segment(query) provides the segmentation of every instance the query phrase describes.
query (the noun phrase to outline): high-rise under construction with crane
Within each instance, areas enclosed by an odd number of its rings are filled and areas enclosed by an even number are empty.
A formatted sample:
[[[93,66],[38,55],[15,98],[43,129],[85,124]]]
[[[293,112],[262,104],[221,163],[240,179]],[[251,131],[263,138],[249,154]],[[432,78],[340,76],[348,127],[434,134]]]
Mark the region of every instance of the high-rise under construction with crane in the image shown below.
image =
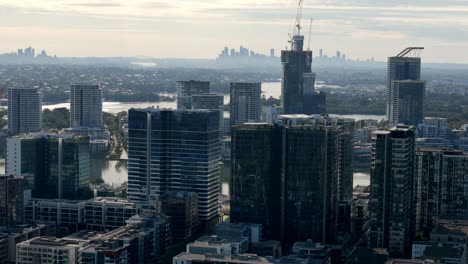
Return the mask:
[[[304,35],[301,35],[301,21],[303,0],[300,0],[298,5],[296,21],[291,39],[289,41],[291,44],[290,50],[283,50],[281,54],[281,58],[283,70],[282,83],[282,104],[285,114],[319,114],[326,111],[325,104],[325,94],[316,92],[315,89],[315,82],[316,74],[312,72],[312,52],[310,49],[304,50]]]

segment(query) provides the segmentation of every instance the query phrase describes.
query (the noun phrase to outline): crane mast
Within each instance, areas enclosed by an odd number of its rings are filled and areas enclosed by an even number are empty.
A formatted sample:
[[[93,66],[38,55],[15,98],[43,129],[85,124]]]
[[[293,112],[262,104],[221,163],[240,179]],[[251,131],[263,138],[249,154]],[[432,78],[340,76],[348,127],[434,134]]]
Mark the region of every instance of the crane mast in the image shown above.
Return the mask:
[[[303,49],[304,41],[304,37],[300,35],[302,27],[301,26],[302,11],[303,7],[303,0],[299,0],[297,8],[295,23],[294,24],[292,37],[290,33],[290,38],[289,42],[291,43],[291,50],[297,50],[295,51],[301,50]]]

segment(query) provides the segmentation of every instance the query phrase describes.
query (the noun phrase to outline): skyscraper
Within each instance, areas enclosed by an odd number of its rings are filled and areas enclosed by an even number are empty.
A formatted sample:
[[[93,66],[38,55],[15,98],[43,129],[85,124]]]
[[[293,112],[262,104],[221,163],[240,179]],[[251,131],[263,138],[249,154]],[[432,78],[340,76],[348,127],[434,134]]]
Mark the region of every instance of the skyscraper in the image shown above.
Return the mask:
[[[287,125],[245,124],[234,127],[232,141],[232,176],[231,199],[231,221],[236,222],[245,222],[262,224],[265,236],[269,239],[282,239],[286,246],[291,246],[294,242],[309,239],[325,243],[333,241],[336,227],[336,215],[338,195],[338,154],[339,148],[338,130],[333,127],[309,124],[299,125]]]
[[[422,122],[424,112],[425,90],[425,83],[420,81],[421,73],[421,59],[418,53],[423,48],[415,47],[411,47],[404,50],[397,55],[388,59],[387,94],[387,119],[394,125],[401,123],[409,125],[417,125],[416,122]]]
[[[435,226],[435,222],[439,217],[451,219],[456,219],[468,213],[466,195],[455,186],[468,182],[463,175],[463,171],[468,165],[468,156],[460,150],[437,149],[431,148],[420,148],[416,150],[415,161],[415,203],[416,207],[415,212],[415,232],[423,237],[428,237]]]
[[[373,133],[372,140],[372,156],[371,181],[369,236],[369,243],[371,247],[380,248],[387,248],[390,253],[397,255],[404,254],[410,245],[412,237],[412,211],[414,175],[415,131],[415,127],[403,126],[398,126],[386,131],[377,131]]]
[[[39,132],[42,128],[42,109],[41,96],[37,88],[8,88],[8,130],[11,135],[16,135],[22,133]]]
[[[260,121],[261,107],[261,83],[230,83],[230,118],[231,126],[248,122],[256,122]]]
[[[353,197],[353,176],[354,178],[353,169],[354,139],[355,123],[354,119],[348,119],[338,118],[336,124],[340,130],[339,141],[340,139],[339,160],[339,201],[350,201]]]
[[[223,94],[209,93],[205,93],[207,94],[196,94],[192,96],[192,109],[203,109],[216,111],[219,113],[220,131],[220,137],[222,138],[224,135],[224,98]]]
[[[24,223],[24,194],[23,177],[19,176],[9,175],[0,175],[0,226],[9,226]]]
[[[425,81],[420,81],[404,80],[402,81],[394,81],[393,84],[394,93],[398,95],[398,122],[403,124],[416,126],[422,123],[424,118],[425,102]]]
[[[90,197],[89,158],[89,141],[87,137],[78,137],[38,133],[13,137],[7,139],[7,147],[6,170],[7,174],[23,175],[26,188],[31,189],[33,198],[68,199],[86,199]]]
[[[282,173],[283,128],[272,125],[260,124],[245,124],[235,126],[232,132],[232,154],[231,158],[232,162],[232,173],[230,191],[230,216],[232,222],[240,222],[262,224],[263,230],[263,236],[267,239],[281,240],[282,236],[282,228],[281,223],[283,206],[281,206],[283,200]]]
[[[128,196],[132,201],[144,203],[157,197],[168,191],[186,191],[198,193],[199,219],[206,222],[212,220],[218,216],[219,169],[220,155],[219,116],[218,111],[202,110],[162,110],[150,108],[146,109],[129,109],[128,156]]]
[[[79,127],[98,128],[103,127],[102,112],[102,91],[98,85],[90,84],[76,84],[71,86],[70,116],[71,128]]]
[[[203,94],[210,93],[210,82],[206,81],[196,81],[192,80],[188,81],[177,81],[177,110],[188,110],[192,109],[192,96],[196,94]]]
[[[303,51],[304,36],[300,35],[294,35],[292,41],[292,45],[291,50],[283,50],[281,54],[281,58],[283,70],[282,83],[282,95],[281,100],[284,111],[284,114],[319,114],[326,111],[325,103],[326,104],[324,93],[317,93],[315,90],[315,84],[316,74],[312,72],[312,50]]]

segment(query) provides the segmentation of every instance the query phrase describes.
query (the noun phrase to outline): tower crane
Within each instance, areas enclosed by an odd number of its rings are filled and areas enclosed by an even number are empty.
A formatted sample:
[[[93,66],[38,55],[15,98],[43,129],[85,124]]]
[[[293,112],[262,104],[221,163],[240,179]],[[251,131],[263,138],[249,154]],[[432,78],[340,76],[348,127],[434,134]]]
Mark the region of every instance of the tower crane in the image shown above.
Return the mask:
[[[302,28],[301,26],[301,22],[303,5],[303,0],[299,0],[297,8],[296,17],[294,25],[292,34],[289,35],[290,39],[289,41],[293,46],[294,40],[294,36],[296,36],[300,35],[300,32]]]

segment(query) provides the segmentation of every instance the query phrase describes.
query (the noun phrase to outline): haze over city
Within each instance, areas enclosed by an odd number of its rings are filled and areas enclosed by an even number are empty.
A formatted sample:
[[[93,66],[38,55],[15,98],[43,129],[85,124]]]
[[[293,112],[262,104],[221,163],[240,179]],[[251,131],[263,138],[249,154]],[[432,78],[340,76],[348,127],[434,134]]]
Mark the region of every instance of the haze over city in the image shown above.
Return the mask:
[[[59,56],[96,57],[127,56],[145,56],[161,58],[215,58],[225,45],[234,47],[245,45],[261,53],[268,53],[269,48],[284,49],[287,44],[288,33],[292,31],[297,1],[287,0],[238,1],[216,0],[199,1],[191,0],[165,1],[122,1],[118,0],[98,1],[23,0],[13,1],[0,0],[0,17],[2,37],[0,53],[15,51],[18,47],[31,46],[39,47]],[[308,19],[313,18],[311,49],[318,55],[318,49],[323,48],[332,54],[336,50],[341,50],[354,59],[374,58],[383,61],[406,46],[425,46],[424,62],[463,63],[468,60],[468,54],[465,49],[468,44],[468,1],[450,0],[444,1],[422,0],[407,1],[333,0],[323,1],[311,0],[304,3],[303,16],[303,33],[308,35],[309,26]]]

